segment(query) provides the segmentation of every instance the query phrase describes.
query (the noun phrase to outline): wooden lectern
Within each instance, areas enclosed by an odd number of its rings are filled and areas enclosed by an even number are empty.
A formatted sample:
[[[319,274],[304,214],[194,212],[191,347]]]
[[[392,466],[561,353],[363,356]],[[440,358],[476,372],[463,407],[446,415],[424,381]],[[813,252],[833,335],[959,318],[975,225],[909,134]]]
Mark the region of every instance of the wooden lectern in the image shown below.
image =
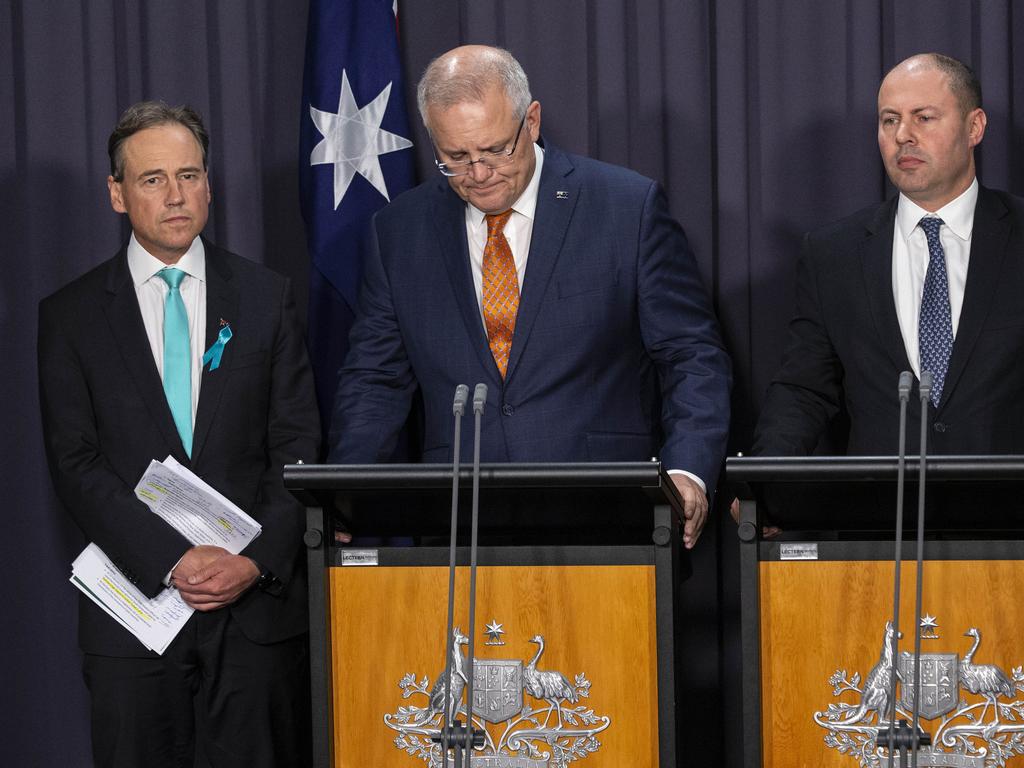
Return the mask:
[[[741,487],[740,539],[744,722],[744,768],[855,768],[888,766],[888,750],[878,750],[876,730],[887,727],[892,673],[897,674],[897,720],[911,720],[916,696],[922,729],[931,735],[932,745],[919,752],[917,765],[971,768],[1024,765],[1024,556],[1024,461],[1019,457],[939,457],[926,460],[926,507],[919,695],[914,672],[918,460],[907,460],[898,657],[891,654],[897,461],[893,458],[828,458],[734,458],[727,461],[727,479],[734,488]],[[765,540],[761,536],[765,505],[772,507],[770,521],[785,530],[780,538]]]
[[[596,464],[483,465],[480,484],[476,627],[468,627],[468,580],[471,471],[460,472],[460,541],[455,626],[459,631],[452,663],[464,672],[469,632],[474,633],[473,721],[486,730],[486,749],[474,751],[472,765],[494,768],[659,766],[680,765],[675,639],[680,627],[674,595],[690,564],[680,544],[681,499],[657,462]],[[307,507],[315,766],[319,768],[440,766],[440,748],[434,743],[445,708],[443,692],[452,480],[451,465],[290,466],[284,469],[285,484]],[[356,537],[352,545],[334,545],[335,526],[342,526]],[[452,683],[460,695],[469,678],[455,676]],[[465,724],[465,705],[456,717]]]

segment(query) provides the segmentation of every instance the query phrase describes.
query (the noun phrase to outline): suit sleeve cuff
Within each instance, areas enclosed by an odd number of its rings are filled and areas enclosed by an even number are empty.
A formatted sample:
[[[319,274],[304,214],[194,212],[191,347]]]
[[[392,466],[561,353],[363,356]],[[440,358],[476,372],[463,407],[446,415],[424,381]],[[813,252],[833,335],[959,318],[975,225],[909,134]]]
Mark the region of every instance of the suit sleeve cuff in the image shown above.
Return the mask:
[[[678,469],[670,469],[666,471],[670,475],[684,475],[694,481],[706,495],[707,491],[706,485],[702,479],[696,475],[687,471]]]

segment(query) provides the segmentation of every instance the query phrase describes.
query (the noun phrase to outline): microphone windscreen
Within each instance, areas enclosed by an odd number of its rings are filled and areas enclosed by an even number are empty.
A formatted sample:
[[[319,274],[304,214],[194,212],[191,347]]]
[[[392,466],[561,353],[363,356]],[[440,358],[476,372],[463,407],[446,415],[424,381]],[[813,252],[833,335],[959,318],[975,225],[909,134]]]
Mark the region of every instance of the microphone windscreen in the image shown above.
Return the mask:
[[[475,387],[473,397],[473,407],[474,413],[482,413],[487,397],[487,385],[483,383],[478,383]]]

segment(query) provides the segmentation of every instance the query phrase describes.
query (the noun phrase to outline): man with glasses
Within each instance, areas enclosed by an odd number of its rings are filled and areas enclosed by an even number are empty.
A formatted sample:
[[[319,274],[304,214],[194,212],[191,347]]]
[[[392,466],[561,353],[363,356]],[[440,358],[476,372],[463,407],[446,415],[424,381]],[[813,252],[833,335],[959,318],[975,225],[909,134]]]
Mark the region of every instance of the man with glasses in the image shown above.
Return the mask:
[[[438,176],[394,200],[373,222],[376,248],[367,260],[349,355],[341,371],[331,430],[331,460],[346,463],[389,461],[418,389],[423,401],[422,460],[450,462],[452,397],[457,383],[489,385],[480,449],[483,461],[608,461],[660,459],[671,472],[685,504],[684,543],[692,548],[707,517],[708,501],[724,457],[729,418],[730,364],[685,235],[670,215],[659,185],[630,171],[539,145],[542,106],[531,98],[526,74],[507,50],[467,45],[444,54],[430,63],[418,86],[419,109],[434,146]],[[472,444],[472,422],[466,419],[463,443]]]

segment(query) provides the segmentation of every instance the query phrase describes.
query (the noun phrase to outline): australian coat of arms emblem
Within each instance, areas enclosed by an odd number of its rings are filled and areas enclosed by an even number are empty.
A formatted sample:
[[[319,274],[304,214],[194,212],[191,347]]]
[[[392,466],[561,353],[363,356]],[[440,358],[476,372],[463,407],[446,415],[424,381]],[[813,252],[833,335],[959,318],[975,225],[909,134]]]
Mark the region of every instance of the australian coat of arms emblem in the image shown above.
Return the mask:
[[[914,654],[904,652],[894,659],[892,622],[886,622],[879,660],[862,680],[860,673],[839,669],[829,679],[835,698],[851,692],[859,696],[859,702],[832,702],[825,711],[813,713],[814,721],[827,731],[824,744],[856,759],[863,768],[883,768],[889,764],[888,751],[876,743],[878,730],[889,725],[893,674],[897,683],[896,719],[911,721],[916,687],[921,698],[918,708],[922,728],[931,734],[931,745],[919,749],[917,765],[926,768],[949,766],[957,768],[1003,768],[1012,757],[1024,754],[1024,702],[1016,695],[1024,689],[1024,666],[1015,666],[1008,675],[1000,666],[975,661],[983,635],[975,626],[964,631],[970,645],[963,657],[954,652],[921,653],[919,665],[920,686],[915,685]],[[937,640],[935,618],[928,616],[921,622],[922,639]],[[972,693],[975,700],[969,703],[963,693]],[[897,755],[893,765],[901,765]]]
[[[591,684],[582,672],[570,679],[559,671],[539,668],[545,645],[544,637],[538,634],[529,640],[538,647],[528,662],[518,659],[474,659],[471,716],[473,727],[484,731],[484,744],[473,751],[472,764],[486,768],[562,768],[597,751],[601,745],[596,735],[610,726],[610,718],[598,715],[579,701],[589,697]],[[385,725],[395,731],[394,743],[397,748],[435,768],[442,765],[442,748],[437,739],[446,722],[466,721],[467,711],[464,696],[468,686],[467,661],[462,647],[468,644],[468,638],[457,627],[453,632],[449,699],[445,701],[445,669],[440,670],[432,684],[428,677],[409,672],[398,682],[404,700],[419,696],[422,703],[399,706],[396,712],[383,715]],[[489,627],[489,636],[498,636],[493,627]]]

